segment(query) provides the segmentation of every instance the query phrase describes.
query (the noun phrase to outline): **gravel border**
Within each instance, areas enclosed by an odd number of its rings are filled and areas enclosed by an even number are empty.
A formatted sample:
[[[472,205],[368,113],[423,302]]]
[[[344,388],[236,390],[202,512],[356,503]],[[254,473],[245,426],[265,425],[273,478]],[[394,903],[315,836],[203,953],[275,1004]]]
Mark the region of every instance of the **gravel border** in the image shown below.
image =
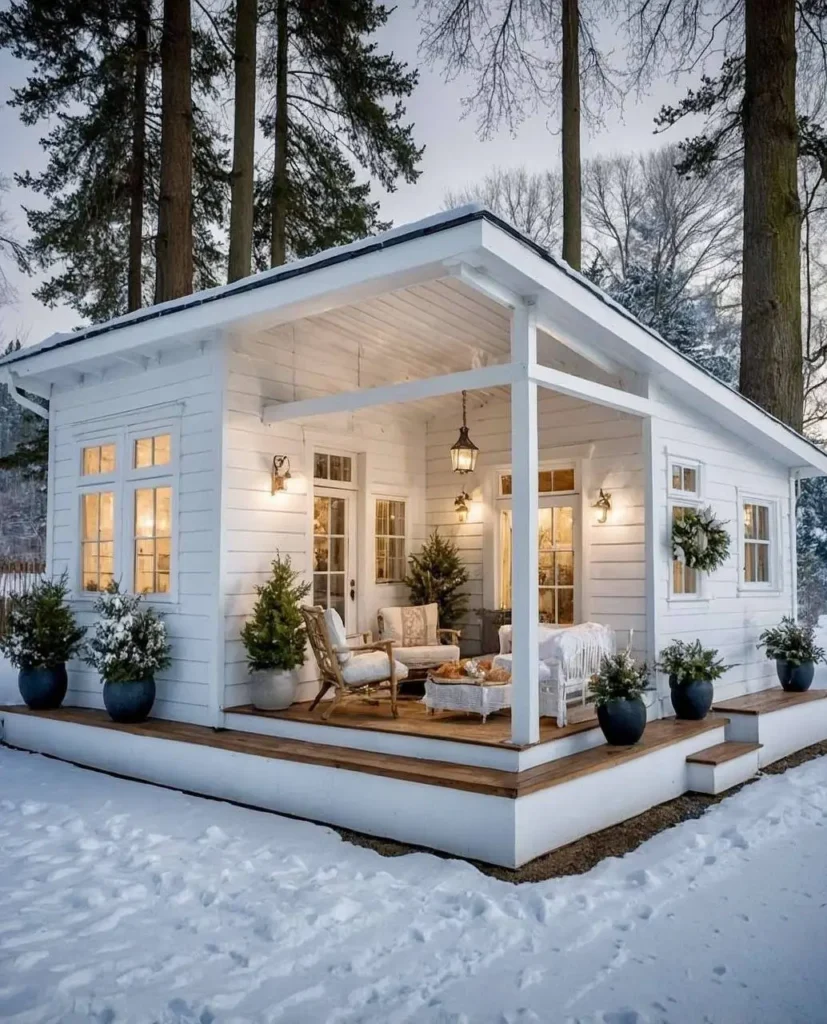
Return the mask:
[[[607,857],[622,857],[655,835],[684,821],[700,818],[709,807],[719,803],[763,776],[779,774],[821,756],[827,755],[827,741],[823,741],[777,761],[761,770],[756,777],[717,796],[689,793],[655,807],[622,823],[592,834],[540,857],[518,869],[503,868],[476,861],[471,861],[482,873],[511,883],[536,882],[558,877],[585,873]],[[415,852],[428,852],[445,859],[461,859],[443,852],[370,836],[340,828],[334,828],[344,840],[354,845],[369,848],[383,856],[393,857]]]

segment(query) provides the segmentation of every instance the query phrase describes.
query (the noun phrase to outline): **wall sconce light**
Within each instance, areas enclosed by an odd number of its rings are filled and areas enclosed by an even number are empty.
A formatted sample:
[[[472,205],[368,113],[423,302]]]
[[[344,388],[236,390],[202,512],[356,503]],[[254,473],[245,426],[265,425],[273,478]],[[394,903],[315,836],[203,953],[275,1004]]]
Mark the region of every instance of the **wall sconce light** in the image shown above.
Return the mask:
[[[457,515],[457,519],[460,524],[467,522],[470,510],[469,505],[471,498],[464,489],[454,500],[454,507]]]
[[[455,473],[466,474],[474,471],[479,449],[469,438],[466,420],[466,412],[467,392],[463,390],[462,395],[462,426],[457,440],[451,449],[452,468]]]
[[[598,523],[603,524],[607,522],[608,513],[610,512],[612,507],[611,498],[611,494],[606,492],[601,488],[599,492],[599,497],[592,507],[599,510]]]
[[[287,480],[291,479],[290,466],[289,458],[285,455],[277,455],[273,457],[272,467],[271,488],[271,494],[273,495],[285,489]]]

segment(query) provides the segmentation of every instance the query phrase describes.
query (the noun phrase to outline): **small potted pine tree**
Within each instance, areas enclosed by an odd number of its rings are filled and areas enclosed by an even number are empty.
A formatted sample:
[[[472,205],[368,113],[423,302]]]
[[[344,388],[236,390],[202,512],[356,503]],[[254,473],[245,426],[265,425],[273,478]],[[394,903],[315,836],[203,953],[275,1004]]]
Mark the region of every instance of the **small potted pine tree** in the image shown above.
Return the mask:
[[[661,653],[657,668],[669,676],[671,701],[678,719],[700,720],[706,717],[712,705],[714,690],[713,683],[733,666],[724,664],[723,659],[717,659],[718,650],[704,648],[699,639],[691,643],[674,639]]]
[[[646,724],[646,706],[641,698],[643,693],[650,689],[646,664],[637,663],[628,649],[603,658],[599,672],[592,678],[590,686],[590,699],[596,705],[598,720],[608,744],[623,746],[633,745],[642,737]]]
[[[103,698],[106,709],[113,721],[124,723],[142,722],[149,716],[156,694],[155,673],[169,666],[171,659],[165,624],[152,606],[142,607],[143,595],[122,594],[114,580],[95,602],[94,610],[98,616],[91,639],[87,642],[85,661],[98,671],[103,681]]]
[[[290,557],[278,555],[272,563],[272,574],[267,583],[255,588],[258,596],[251,618],[242,629],[241,635],[247,654],[248,667],[252,677],[252,701],[255,707],[262,710],[281,710],[289,707],[295,699],[298,682],[296,670],[304,664],[306,657],[306,638],[304,622],[301,613],[301,604],[310,592],[310,584],[300,582],[300,573],[292,568]]]
[[[18,685],[22,698],[29,707],[36,710],[52,709],[59,707],[66,695],[68,683],[66,664],[80,649],[85,630],[77,625],[74,615],[66,602],[68,591],[68,576],[64,573],[58,580],[43,579],[37,581],[28,592],[11,596],[7,630],[0,640],[0,650],[18,670]]]
[[[467,597],[463,590],[469,579],[468,572],[460,557],[455,543],[442,537],[436,528],[418,554],[409,556],[409,571],[404,581],[410,592],[410,601],[413,606],[427,605],[436,603],[438,607],[439,627],[446,629],[457,628],[467,610]]]
[[[766,629],[760,635],[758,647],[765,649],[766,657],[775,660],[778,678],[784,690],[791,692],[802,692],[808,690],[812,684],[816,663],[825,661],[825,650],[817,645],[813,626],[797,623],[791,617],[785,616],[781,621],[780,625]]]

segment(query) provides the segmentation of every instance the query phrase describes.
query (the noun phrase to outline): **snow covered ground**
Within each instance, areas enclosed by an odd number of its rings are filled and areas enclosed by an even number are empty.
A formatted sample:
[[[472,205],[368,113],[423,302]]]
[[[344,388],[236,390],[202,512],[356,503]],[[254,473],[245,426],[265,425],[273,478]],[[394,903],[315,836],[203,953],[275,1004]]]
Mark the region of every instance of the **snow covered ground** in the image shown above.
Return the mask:
[[[464,863],[417,853],[392,860],[350,845],[326,828],[100,775],[33,755],[0,748],[0,1020],[17,1022],[207,1024],[220,1022],[490,1024],[543,1021],[599,1024],[817,1022],[827,1020],[827,870],[827,757],[757,782],[695,820],[661,834],[625,858],[607,860],[584,876],[516,886],[489,878]]]

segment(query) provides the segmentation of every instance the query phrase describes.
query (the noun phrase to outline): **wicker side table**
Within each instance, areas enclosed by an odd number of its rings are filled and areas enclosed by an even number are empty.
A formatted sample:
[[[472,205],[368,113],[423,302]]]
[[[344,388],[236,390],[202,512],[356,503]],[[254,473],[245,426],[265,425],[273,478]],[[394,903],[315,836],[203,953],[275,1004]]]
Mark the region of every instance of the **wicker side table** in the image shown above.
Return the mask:
[[[423,701],[431,714],[439,710],[479,714],[484,724],[491,713],[511,707],[512,684],[480,681],[470,678],[457,680],[439,679],[429,676],[425,683],[425,694]]]

